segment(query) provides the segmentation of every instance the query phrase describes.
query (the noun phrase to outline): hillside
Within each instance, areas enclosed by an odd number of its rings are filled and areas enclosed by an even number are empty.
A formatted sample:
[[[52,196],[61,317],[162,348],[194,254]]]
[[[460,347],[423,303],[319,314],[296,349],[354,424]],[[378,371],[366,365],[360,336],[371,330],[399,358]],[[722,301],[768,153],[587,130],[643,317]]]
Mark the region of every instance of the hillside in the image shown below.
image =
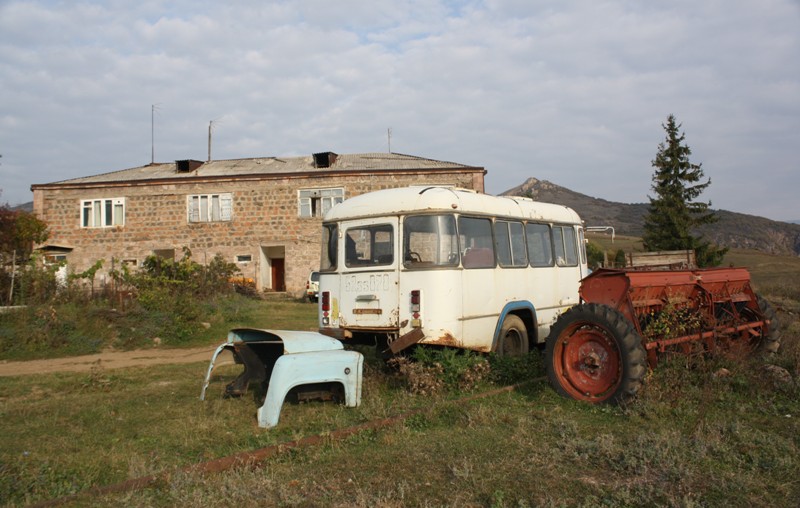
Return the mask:
[[[643,232],[643,221],[648,208],[648,203],[627,204],[609,201],[575,192],[547,181],[530,178],[522,184],[504,192],[500,195],[529,196],[539,201],[561,204],[571,207],[582,217],[587,226],[614,226],[615,233],[620,235],[641,236]],[[698,231],[717,244],[728,247],[752,249],[773,254],[785,254],[800,255],[800,225],[777,221],[755,216],[722,210],[715,210],[720,220],[712,225],[704,226]]]

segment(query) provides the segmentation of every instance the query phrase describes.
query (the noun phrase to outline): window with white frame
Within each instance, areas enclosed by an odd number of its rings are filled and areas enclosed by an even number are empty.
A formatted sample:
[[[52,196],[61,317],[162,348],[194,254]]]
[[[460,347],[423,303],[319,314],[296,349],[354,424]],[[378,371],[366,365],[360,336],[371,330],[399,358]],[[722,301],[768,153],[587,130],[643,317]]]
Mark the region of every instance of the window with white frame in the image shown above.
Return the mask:
[[[125,222],[125,198],[102,198],[102,199],[81,200],[82,213],[81,225],[85,228],[95,228],[119,226],[123,226]]]
[[[344,188],[330,188],[328,189],[306,189],[298,191],[298,205],[300,217],[321,217],[336,204],[341,203],[344,199]]]
[[[230,221],[232,214],[232,193],[215,194],[191,195],[187,197],[188,209],[188,222],[209,222]]]

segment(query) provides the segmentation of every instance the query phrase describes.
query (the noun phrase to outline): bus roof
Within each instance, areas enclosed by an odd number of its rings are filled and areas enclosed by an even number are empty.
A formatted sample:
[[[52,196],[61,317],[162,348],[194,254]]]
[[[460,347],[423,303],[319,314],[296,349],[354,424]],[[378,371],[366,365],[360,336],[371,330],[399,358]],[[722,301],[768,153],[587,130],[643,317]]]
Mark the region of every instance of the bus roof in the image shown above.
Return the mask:
[[[349,219],[423,212],[451,212],[528,219],[546,222],[580,224],[581,220],[577,213],[567,206],[538,202],[528,198],[513,196],[495,196],[479,193],[473,190],[447,186],[413,186],[375,191],[353,197],[331,208],[325,216],[325,222]]]

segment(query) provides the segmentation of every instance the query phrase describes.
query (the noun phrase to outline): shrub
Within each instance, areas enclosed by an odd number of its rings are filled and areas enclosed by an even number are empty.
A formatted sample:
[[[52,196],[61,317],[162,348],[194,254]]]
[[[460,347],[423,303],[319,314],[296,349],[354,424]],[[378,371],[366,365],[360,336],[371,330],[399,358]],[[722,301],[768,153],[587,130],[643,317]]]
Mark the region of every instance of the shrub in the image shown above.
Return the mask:
[[[411,357],[402,357],[394,358],[391,362],[397,369],[412,393],[427,395],[438,393],[444,390],[453,391],[472,391],[483,381],[488,377],[490,369],[489,364],[485,356],[469,351],[451,348],[440,348],[420,346],[414,349]]]
[[[588,266],[593,270],[604,265],[604,252],[601,246],[591,241],[586,244],[586,250],[588,261]]]
[[[545,369],[541,354],[537,351],[535,351],[523,356],[507,356],[491,355],[489,358],[489,363],[491,367],[491,371],[489,379],[493,382],[502,385],[507,385],[525,382],[545,375]]]

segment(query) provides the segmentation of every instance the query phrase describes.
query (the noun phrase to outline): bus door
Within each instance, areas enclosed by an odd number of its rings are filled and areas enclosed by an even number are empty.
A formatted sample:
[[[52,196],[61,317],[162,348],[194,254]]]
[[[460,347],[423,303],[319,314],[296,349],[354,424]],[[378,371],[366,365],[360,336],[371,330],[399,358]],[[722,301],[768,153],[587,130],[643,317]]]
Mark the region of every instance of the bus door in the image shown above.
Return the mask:
[[[553,225],[553,244],[558,276],[558,284],[559,292],[557,296],[559,304],[567,308],[579,303],[579,288],[582,275],[582,269],[580,261],[575,228],[571,225]]]
[[[495,252],[492,234],[492,221],[487,218],[481,218],[460,216],[458,220],[458,226],[462,271],[462,284],[463,347],[488,352],[491,348],[495,330],[502,304],[496,287],[495,266]]]
[[[339,266],[339,306],[340,326],[348,328],[375,329],[398,328],[398,270],[397,247],[398,218],[394,217],[382,218],[345,222],[341,224],[342,248],[340,252],[344,253]]]
[[[415,215],[405,217],[402,230],[403,254],[400,288],[400,335],[411,333],[415,327],[422,327],[425,343],[462,347],[462,300],[463,294],[459,256],[459,243],[454,214],[448,213]]]
[[[530,279],[530,300],[534,306],[538,323],[537,342],[542,343],[549,334],[550,327],[555,321],[561,309],[560,301],[561,290],[554,256],[551,227],[547,224],[528,222],[526,226],[526,238],[529,261],[531,268],[528,272]]]

